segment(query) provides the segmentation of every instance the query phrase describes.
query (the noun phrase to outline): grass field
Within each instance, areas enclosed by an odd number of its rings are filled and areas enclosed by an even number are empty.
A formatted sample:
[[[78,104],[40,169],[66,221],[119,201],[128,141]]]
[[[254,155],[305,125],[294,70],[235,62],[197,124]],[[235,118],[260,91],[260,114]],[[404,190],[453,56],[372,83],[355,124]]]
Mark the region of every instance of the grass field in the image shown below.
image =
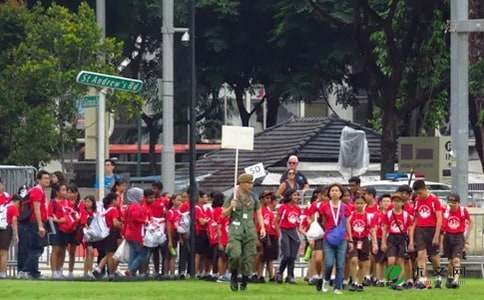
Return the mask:
[[[396,291],[385,288],[369,288],[360,293],[352,293],[345,290],[343,295],[336,296],[331,292],[327,294],[317,293],[313,287],[301,282],[297,285],[251,284],[248,291],[234,293],[229,290],[228,284],[197,281],[161,281],[133,282],[68,282],[0,280],[0,299],[48,299],[52,300],[75,299],[166,299],[174,300],[179,299],[201,300],[226,299],[302,299],[306,300],[315,299],[379,299],[383,300],[392,299],[404,300],[408,299],[415,300],[422,300],[426,299],[439,300],[471,299],[475,300],[484,299],[484,280],[470,279],[465,281],[460,289],[454,290],[445,289]]]

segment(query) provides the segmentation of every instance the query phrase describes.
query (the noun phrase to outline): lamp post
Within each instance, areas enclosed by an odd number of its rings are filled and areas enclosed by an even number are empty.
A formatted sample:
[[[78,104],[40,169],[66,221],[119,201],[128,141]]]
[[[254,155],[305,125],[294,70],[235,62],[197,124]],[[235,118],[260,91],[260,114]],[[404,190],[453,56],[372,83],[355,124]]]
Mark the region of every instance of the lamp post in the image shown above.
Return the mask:
[[[191,248],[190,257],[191,264],[190,265],[190,274],[191,278],[194,278],[195,274],[195,207],[198,197],[198,190],[195,176],[196,162],[196,148],[195,150],[196,140],[195,130],[196,122],[195,110],[197,97],[196,90],[196,52],[195,35],[196,29],[195,14],[195,0],[190,0],[190,7],[191,16],[190,21],[190,38],[191,60],[191,97],[189,113],[190,123],[190,144],[189,148],[190,152],[190,164],[189,168],[190,190],[190,244]]]

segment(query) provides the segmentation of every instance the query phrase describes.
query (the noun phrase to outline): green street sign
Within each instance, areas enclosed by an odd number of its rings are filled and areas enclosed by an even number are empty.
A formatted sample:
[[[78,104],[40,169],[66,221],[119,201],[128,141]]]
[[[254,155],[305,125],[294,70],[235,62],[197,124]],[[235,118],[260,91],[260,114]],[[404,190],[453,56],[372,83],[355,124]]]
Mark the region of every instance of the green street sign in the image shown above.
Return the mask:
[[[143,84],[141,80],[134,79],[116,76],[98,73],[87,71],[81,71],[76,78],[76,82],[82,84],[102,88],[110,88],[124,91],[137,93],[141,91]]]
[[[86,96],[81,98],[80,99],[81,103],[83,108],[96,107],[97,107],[99,99],[99,97],[97,96]]]

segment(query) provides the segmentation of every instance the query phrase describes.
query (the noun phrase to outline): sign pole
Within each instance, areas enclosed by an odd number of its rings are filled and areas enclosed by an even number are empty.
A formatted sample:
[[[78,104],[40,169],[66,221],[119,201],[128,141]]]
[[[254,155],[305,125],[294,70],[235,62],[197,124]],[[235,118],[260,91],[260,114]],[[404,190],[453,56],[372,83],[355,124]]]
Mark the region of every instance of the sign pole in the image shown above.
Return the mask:
[[[235,194],[235,189],[237,185],[238,173],[238,166],[239,154],[239,150],[237,147],[236,152],[235,159],[235,163],[234,180],[234,192]]]
[[[97,135],[98,139],[97,144],[97,167],[98,189],[98,200],[101,201],[104,197],[104,178],[105,176],[104,171],[105,149],[105,93],[103,90],[99,90],[99,100],[97,112]]]

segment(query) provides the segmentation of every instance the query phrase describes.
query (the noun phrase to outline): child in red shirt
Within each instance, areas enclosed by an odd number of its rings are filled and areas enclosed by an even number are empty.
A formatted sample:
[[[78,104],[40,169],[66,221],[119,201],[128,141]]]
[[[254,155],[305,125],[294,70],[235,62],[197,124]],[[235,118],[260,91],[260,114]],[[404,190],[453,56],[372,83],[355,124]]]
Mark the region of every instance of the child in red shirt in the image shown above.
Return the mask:
[[[449,261],[448,268],[448,276],[446,286],[448,288],[459,288],[459,277],[461,273],[461,260],[464,249],[469,246],[468,240],[472,226],[472,222],[468,210],[464,207],[460,206],[460,196],[456,194],[450,194],[447,199],[448,206],[444,212],[443,218],[444,240],[443,238],[444,253],[444,257],[447,257]]]
[[[195,207],[195,214],[196,248],[195,246],[196,255],[195,264],[197,273],[201,278],[207,279],[210,274],[210,262],[212,253],[212,247],[210,247],[207,231],[207,225],[211,218],[210,212],[203,207],[208,203],[209,198],[207,194],[201,191],[199,194],[198,204]]]
[[[353,281],[349,289],[351,291],[363,291],[363,285],[362,285],[364,276],[369,275],[370,265],[369,256],[371,251],[376,254],[378,248],[377,244],[375,226],[375,218],[371,218],[369,214],[365,210],[365,200],[360,197],[354,200],[355,208],[348,220],[349,220],[351,230],[351,234],[353,242],[352,251],[348,252],[351,259],[350,264],[350,271]],[[370,250],[370,241],[369,239],[371,233],[372,246]]]
[[[166,223],[165,217],[166,215],[166,207],[164,201],[160,198],[156,199],[155,193],[150,189],[144,189],[144,197],[142,205],[145,209],[147,213],[148,217],[148,222],[153,221],[157,223]],[[167,252],[166,246],[165,244],[160,246],[148,248],[150,253],[153,257],[154,269],[156,276],[160,276],[160,259],[164,252],[167,257],[163,257],[164,261],[169,259]],[[143,267],[143,271],[147,271],[149,259],[148,258],[146,265]],[[166,227],[165,230],[166,233]],[[161,248],[164,247],[164,249]]]
[[[97,210],[95,197],[93,195],[89,195],[84,198],[80,207],[80,219],[79,223],[82,228],[88,228]],[[84,272],[84,278],[89,280],[95,279],[93,272],[94,248],[93,244],[83,241],[82,245],[83,245],[85,251]]]
[[[374,261],[375,267],[375,272],[374,276],[376,281],[375,285],[378,287],[385,287],[384,274],[384,270],[386,265],[387,259],[387,255],[382,249],[383,222],[383,218],[386,213],[391,206],[391,194],[385,194],[381,196],[379,204],[379,210],[376,215],[375,218],[376,234],[378,250],[376,254],[372,257]]]
[[[294,268],[300,243],[298,233],[300,213],[300,209],[298,205],[300,199],[300,195],[298,191],[293,191],[287,198],[286,202],[281,205],[278,210],[278,214],[275,221],[276,225],[276,232],[280,232],[281,236],[281,250],[282,256],[280,266],[275,278],[276,282],[282,283],[282,277],[286,267],[287,267],[288,271],[286,279],[286,283],[295,284]]]
[[[262,206],[261,211],[264,222],[264,226],[266,231],[266,237],[262,241],[262,254],[260,257],[260,262],[257,269],[258,281],[262,283],[266,281],[263,275],[264,267],[265,266],[269,279],[274,281],[274,272],[273,261],[279,258],[279,248],[278,233],[276,229],[275,216],[273,211],[276,203],[275,195],[273,191],[265,191],[261,194]]]
[[[391,196],[393,208],[386,213],[383,218],[383,223],[382,250],[386,252],[388,257],[388,267],[393,268],[399,266],[401,271],[398,277],[404,276],[404,259],[407,254],[407,252],[413,250],[413,217],[408,212],[403,209],[404,203],[404,199],[398,194]],[[392,288],[399,290],[403,290],[403,280],[399,285],[393,284]],[[408,281],[410,278],[406,278]]]
[[[169,209],[166,215],[167,223],[168,247],[169,252],[168,271],[169,275],[175,275],[176,260],[179,237],[177,230],[178,225],[181,219],[181,213],[179,209],[181,204],[181,194],[173,194],[169,202]]]
[[[415,225],[414,236],[415,248],[417,252],[417,267],[418,265],[417,275],[419,279],[415,286],[418,289],[424,289],[428,287],[429,283],[426,276],[426,263],[429,255],[431,257],[434,273],[436,279],[434,288],[441,288],[442,283],[441,274],[439,249],[440,247],[440,237],[442,222],[442,210],[440,200],[434,195],[429,193],[423,180],[416,180],[413,185],[413,189],[417,195],[414,205],[415,211]]]
[[[68,222],[66,213],[69,208],[69,204],[66,198],[67,192],[67,186],[63,183],[59,183],[53,187],[53,194],[56,197],[49,202],[48,210],[48,214],[54,225],[56,232],[55,234],[51,234],[50,238],[50,242],[53,247],[51,254],[51,263],[52,279],[62,279],[63,277],[61,269],[64,263],[65,254],[67,243],[67,239],[68,231],[67,233],[65,224]]]
[[[224,195],[219,192],[215,192],[211,194],[212,202],[213,216],[213,220],[217,225],[217,235],[218,239],[216,255],[217,256],[218,272],[218,281],[221,282],[230,281],[230,278],[227,273],[228,261],[228,257],[226,253],[226,248],[228,244],[228,229],[230,221],[229,217],[222,215],[224,200]]]
[[[18,226],[17,219],[19,215],[20,196],[14,195],[9,202],[4,202],[0,205],[3,210],[5,210],[7,227],[4,229],[0,229],[0,279],[4,279],[7,278],[7,274],[8,252],[12,239],[16,245],[18,242]]]

